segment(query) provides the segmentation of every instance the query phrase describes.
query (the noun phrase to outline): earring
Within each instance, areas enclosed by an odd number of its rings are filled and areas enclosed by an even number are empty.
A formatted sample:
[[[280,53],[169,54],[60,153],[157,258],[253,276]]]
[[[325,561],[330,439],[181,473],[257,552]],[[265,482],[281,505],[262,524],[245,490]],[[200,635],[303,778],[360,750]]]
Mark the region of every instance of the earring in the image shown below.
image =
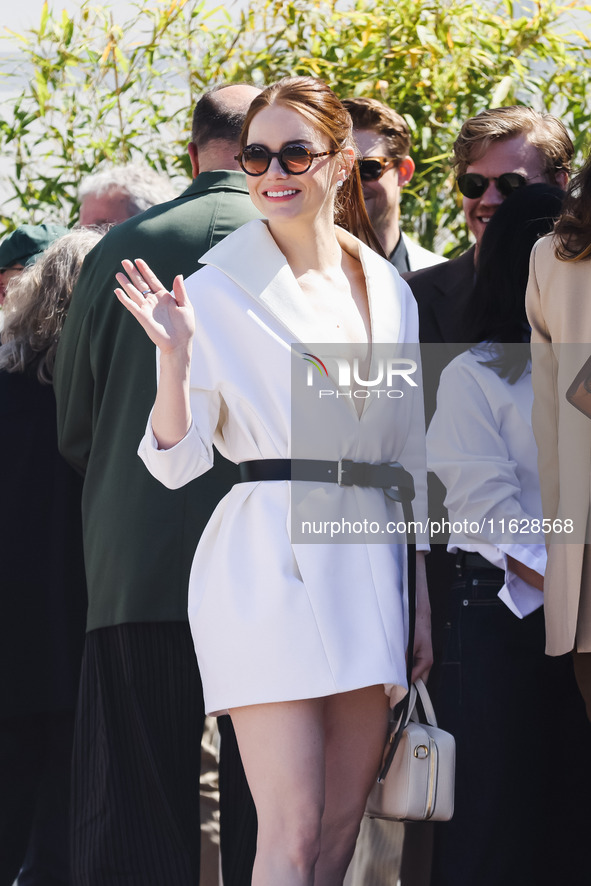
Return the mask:
[[[337,188],[341,188],[343,185],[343,181],[339,180],[338,182],[337,180],[336,186]]]

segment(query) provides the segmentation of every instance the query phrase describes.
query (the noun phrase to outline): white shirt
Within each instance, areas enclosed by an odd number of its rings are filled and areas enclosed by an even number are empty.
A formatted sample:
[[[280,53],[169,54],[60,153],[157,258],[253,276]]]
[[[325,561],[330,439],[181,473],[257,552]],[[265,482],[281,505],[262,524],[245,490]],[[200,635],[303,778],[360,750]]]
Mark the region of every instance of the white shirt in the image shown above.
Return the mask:
[[[448,547],[449,552],[461,550],[478,553],[505,572],[505,582],[498,595],[515,615],[523,618],[543,604],[543,594],[512,573],[507,566],[508,555],[543,575],[546,567],[546,550],[541,529],[542,511],[537,464],[537,449],[531,426],[533,395],[529,368],[514,385],[500,377],[495,370],[481,363],[491,356],[491,351],[482,346],[458,356],[443,370],[437,397],[437,408],[427,434],[428,466],[442,481],[447,491],[445,502],[453,528]]]
[[[436,254],[424,248],[409,237],[403,232],[401,235],[407,251],[409,266],[410,271],[418,270],[448,261],[445,257]]]

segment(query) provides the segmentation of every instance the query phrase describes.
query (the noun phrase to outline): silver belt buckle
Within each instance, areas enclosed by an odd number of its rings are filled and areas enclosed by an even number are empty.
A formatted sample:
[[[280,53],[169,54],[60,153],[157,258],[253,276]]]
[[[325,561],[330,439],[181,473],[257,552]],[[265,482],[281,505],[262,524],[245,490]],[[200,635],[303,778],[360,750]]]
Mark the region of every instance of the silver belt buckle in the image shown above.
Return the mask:
[[[346,475],[350,468],[353,463],[352,459],[340,459],[338,463],[337,482],[339,486],[343,487],[348,486],[354,485],[346,480]]]

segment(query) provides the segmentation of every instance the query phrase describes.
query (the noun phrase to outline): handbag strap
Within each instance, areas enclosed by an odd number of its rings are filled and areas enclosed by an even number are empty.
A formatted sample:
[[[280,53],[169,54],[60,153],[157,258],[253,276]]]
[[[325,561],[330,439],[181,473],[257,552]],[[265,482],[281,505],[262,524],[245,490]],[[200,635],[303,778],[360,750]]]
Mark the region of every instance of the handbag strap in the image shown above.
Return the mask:
[[[402,498],[401,502],[407,530],[407,575],[408,597],[408,619],[409,623],[407,657],[407,684],[409,689],[404,698],[393,708],[392,723],[389,735],[389,748],[378,776],[378,782],[383,782],[389,770],[402,735],[404,727],[410,718],[416,701],[416,691],[413,692],[412,676],[416,615],[416,537],[413,510],[411,500]]]
[[[415,704],[418,697],[420,701],[424,714],[424,722],[433,727],[437,727],[437,722],[435,712],[426,686],[421,678],[418,678],[413,685],[416,693],[415,700]],[[416,708],[413,706],[413,718],[419,723],[418,715],[416,715]]]

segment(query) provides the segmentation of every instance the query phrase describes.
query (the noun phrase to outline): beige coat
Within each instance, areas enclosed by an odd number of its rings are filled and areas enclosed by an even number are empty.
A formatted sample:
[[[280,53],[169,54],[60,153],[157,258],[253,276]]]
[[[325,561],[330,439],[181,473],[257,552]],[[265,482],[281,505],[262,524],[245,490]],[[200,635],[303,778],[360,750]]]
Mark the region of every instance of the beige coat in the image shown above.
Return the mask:
[[[588,518],[590,509],[591,455],[591,421],[575,409],[565,398],[568,387],[591,352],[591,261],[563,262],[556,258],[552,238],[547,236],[536,244],[532,252],[526,300],[527,311],[532,328],[532,375],[534,394],[532,421],[539,452],[538,459],[544,516],[557,522],[546,538],[550,549],[544,589],[548,654],[557,655],[576,649],[581,652],[591,652],[591,578]]]

